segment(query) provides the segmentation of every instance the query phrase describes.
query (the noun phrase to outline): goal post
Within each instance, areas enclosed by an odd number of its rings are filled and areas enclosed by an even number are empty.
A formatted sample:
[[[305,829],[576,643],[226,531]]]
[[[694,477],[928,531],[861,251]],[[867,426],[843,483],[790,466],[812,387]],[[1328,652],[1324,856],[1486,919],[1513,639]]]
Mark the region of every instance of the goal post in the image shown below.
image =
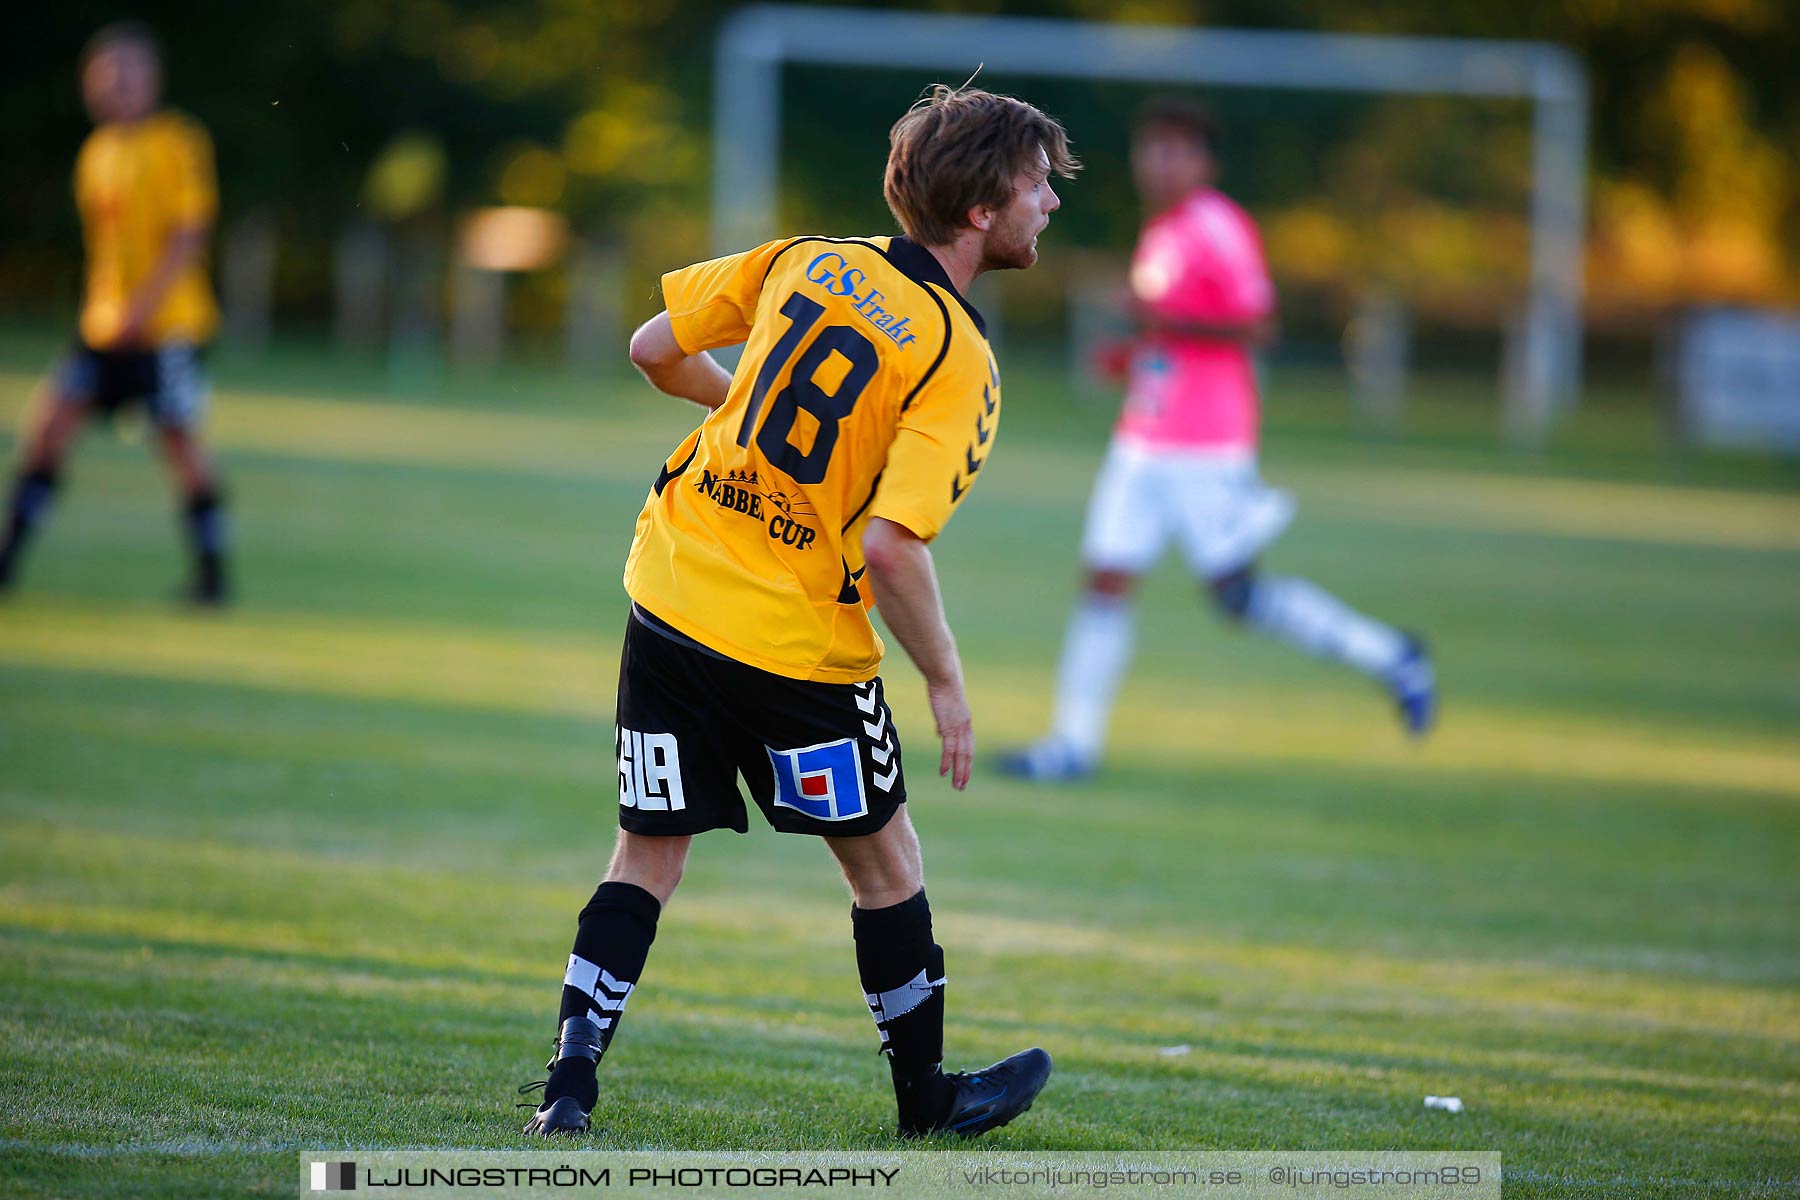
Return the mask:
[[[777,235],[782,70],[788,64],[957,71],[979,63],[998,73],[1170,86],[1211,86],[1525,99],[1533,110],[1528,301],[1520,334],[1517,377],[1506,394],[1505,428],[1517,441],[1540,441],[1558,412],[1577,401],[1581,379],[1581,307],[1589,104],[1586,71],[1576,56],[1553,43],[1133,25],[1057,18],[973,16],[774,5],[746,7],[724,22],[715,49],[712,233],[721,253]]]

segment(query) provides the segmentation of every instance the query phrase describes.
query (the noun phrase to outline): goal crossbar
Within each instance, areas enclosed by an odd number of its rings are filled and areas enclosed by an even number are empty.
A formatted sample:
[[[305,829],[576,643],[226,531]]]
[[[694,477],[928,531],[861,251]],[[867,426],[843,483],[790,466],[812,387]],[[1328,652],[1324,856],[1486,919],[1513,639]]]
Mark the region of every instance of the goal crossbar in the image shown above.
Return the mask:
[[[1508,398],[1508,427],[1527,440],[1541,437],[1558,409],[1574,401],[1580,386],[1582,259],[1585,226],[1589,87],[1582,63],[1563,47],[1535,42],[1130,25],[1056,18],[952,15],[774,5],[741,9],[723,24],[715,49],[713,239],[720,253],[744,247],[777,234],[782,67],[790,64],[973,72],[978,65],[999,73],[1180,86],[1218,86],[1513,98],[1531,101],[1533,114],[1529,288],[1517,384]]]

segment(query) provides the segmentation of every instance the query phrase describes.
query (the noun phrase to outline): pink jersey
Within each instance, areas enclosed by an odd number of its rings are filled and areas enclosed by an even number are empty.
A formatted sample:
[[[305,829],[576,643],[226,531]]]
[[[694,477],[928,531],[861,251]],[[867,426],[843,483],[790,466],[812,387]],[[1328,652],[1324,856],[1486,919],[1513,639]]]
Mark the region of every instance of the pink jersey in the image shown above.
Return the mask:
[[[1139,302],[1160,316],[1209,323],[1240,323],[1271,315],[1275,300],[1256,227],[1245,212],[1219,191],[1203,188],[1147,222],[1133,257],[1130,285]],[[1141,444],[1159,448],[1254,452],[1258,436],[1258,401],[1250,352],[1241,344],[1180,334],[1150,333],[1139,338],[1133,349],[1129,382],[1117,432]]]

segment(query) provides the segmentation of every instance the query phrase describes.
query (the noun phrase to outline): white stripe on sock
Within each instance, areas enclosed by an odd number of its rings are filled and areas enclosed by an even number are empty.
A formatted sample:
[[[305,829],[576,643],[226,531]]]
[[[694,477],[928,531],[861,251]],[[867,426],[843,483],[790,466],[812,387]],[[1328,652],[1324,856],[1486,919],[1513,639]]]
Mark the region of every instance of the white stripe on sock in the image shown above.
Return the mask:
[[[602,968],[578,955],[571,954],[564,981],[565,985],[576,989],[591,997],[597,1006],[609,1011],[622,1011],[635,985],[618,980]]]
[[[864,993],[865,997],[878,1024],[889,1021],[912,1011],[927,1001],[935,990],[944,986],[948,976],[933,980],[929,979],[927,971],[922,969],[914,978],[896,988],[877,994]]]

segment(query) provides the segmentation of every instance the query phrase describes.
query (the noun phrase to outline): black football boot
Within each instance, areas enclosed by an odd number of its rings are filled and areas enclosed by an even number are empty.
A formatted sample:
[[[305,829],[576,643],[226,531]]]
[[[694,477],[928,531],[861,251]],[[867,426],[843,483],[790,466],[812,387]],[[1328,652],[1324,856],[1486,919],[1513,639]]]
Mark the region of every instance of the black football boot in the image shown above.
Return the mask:
[[[906,1138],[946,1132],[969,1138],[1003,1126],[1028,1110],[1052,1073],[1051,1055],[1040,1048],[1031,1048],[976,1072],[944,1075],[954,1091],[946,1111],[934,1119],[924,1119],[916,1114],[902,1114],[897,1135]]]
[[[601,1029],[588,1017],[574,1016],[563,1021],[552,1058],[546,1065],[551,1077],[520,1087],[520,1095],[542,1088],[546,1097],[522,1131],[526,1134],[538,1136],[577,1135],[589,1130],[592,1101],[585,1107],[576,1091],[593,1091],[592,1079],[602,1048]],[[518,1107],[531,1107],[528,1101]]]

